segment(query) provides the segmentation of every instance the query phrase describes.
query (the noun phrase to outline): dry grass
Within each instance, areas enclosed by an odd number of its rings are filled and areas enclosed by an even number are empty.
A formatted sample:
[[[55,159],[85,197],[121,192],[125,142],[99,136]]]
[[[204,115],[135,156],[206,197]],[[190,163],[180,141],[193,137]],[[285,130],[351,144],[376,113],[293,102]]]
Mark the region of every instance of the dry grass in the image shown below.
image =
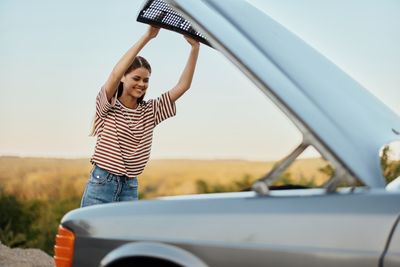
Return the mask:
[[[237,160],[175,160],[151,160],[143,173],[139,178],[140,192],[148,198],[160,196],[197,193],[196,182],[200,179],[210,185],[228,185],[240,181],[245,177],[252,181],[267,173],[272,167],[275,162],[268,162]],[[88,159],[57,159],[35,158],[0,157],[0,187],[6,191],[14,194],[24,199],[38,198],[43,199],[65,198],[71,195],[81,195],[91,167]],[[288,170],[293,181],[307,180],[312,181],[317,185],[327,178],[319,169],[327,164],[322,159],[303,159],[295,162],[292,167]]]
[[[140,178],[140,183],[144,190],[149,189],[151,195],[152,188],[156,188],[155,195],[172,195],[196,193],[196,180],[202,180],[211,185],[219,184],[222,185],[228,185],[241,180],[247,175],[252,182],[267,173],[273,166],[275,162],[246,161],[242,160],[152,160]],[[312,180],[317,184],[321,184],[326,179],[326,175],[317,170],[327,164],[321,159],[303,159],[295,162],[288,171],[291,175],[294,181],[306,178]]]

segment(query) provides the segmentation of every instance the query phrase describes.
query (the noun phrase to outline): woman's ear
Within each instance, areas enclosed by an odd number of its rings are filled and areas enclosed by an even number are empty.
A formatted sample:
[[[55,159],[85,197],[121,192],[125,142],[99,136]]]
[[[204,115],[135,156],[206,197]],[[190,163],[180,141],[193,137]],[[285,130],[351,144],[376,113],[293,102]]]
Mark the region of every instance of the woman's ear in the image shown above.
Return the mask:
[[[122,76],[120,81],[122,82],[120,83],[124,83],[125,81],[125,75]]]

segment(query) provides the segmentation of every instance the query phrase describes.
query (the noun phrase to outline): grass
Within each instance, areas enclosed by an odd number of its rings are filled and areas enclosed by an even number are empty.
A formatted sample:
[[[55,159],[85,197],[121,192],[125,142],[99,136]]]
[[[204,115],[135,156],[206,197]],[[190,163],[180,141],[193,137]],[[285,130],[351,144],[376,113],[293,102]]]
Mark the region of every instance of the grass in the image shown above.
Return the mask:
[[[246,179],[251,182],[265,174],[272,168],[275,162],[250,161],[242,160],[196,160],[173,159],[169,160],[151,160],[143,173],[139,177],[139,189],[142,197],[151,198],[159,196],[197,193],[197,183],[200,179],[209,185],[217,185],[226,186]],[[64,159],[42,158],[0,157],[0,185],[6,192],[11,193],[23,199],[62,199],[72,195],[78,196],[82,194],[91,166],[88,159]],[[297,160],[288,171],[291,182],[298,182],[311,181],[315,184],[319,184],[327,178],[319,169],[326,165],[326,162],[318,158]]]

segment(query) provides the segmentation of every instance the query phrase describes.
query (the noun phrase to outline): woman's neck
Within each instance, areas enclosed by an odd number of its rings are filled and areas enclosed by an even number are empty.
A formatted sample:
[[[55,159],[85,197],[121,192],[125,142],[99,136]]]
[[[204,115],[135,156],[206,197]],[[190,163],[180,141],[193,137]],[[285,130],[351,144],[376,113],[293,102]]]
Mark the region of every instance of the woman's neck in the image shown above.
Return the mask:
[[[138,106],[137,101],[137,99],[133,97],[125,95],[121,95],[118,99],[124,106],[129,108],[134,109]]]

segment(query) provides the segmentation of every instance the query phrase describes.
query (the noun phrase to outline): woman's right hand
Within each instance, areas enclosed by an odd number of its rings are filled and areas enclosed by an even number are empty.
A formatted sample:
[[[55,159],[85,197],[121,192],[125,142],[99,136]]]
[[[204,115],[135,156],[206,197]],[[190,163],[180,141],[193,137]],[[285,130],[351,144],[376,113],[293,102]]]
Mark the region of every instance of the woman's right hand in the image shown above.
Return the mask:
[[[145,35],[147,38],[151,39],[155,38],[158,34],[158,33],[160,30],[160,28],[153,26],[150,25]]]

